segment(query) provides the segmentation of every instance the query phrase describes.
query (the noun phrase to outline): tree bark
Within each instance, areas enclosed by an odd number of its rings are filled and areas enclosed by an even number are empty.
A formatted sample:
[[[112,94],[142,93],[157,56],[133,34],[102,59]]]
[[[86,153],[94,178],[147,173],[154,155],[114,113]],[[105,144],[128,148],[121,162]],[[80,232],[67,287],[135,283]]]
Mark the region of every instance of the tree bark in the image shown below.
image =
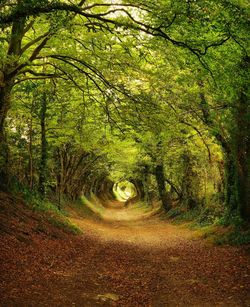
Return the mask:
[[[28,180],[30,189],[33,189],[34,174],[33,157],[33,120],[34,102],[34,98],[33,98],[30,110],[30,117],[28,125],[29,133],[29,142],[28,147],[29,159],[28,168],[29,166],[29,171]]]
[[[139,179],[136,179],[130,178],[129,181],[134,184],[137,194],[136,195],[132,200],[134,201],[135,200],[144,199],[145,197],[145,193],[144,188],[143,181]]]
[[[147,165],[145,165],[143,169],[142,176],[143,180],[142,178],[144,193],[144,200],[147,204],[151,205],[151,201],[149,193],[149,174],[150,174],[149,170],[149,166]]]
[[[169,207],[167,203],[167,198],[165,184],[165,180],[164,169],[163,164],[158,164],[155,169],[155,176],[158,188],[159,197],[160,197],[163,206],[166,210],[170,209],[167,207]]]
[[[225,200],[226,204],[229,209],[230,212],[237,210],[238,206],[237,196],[236,175],[236,171],[235,158],[233,154],[234,153],[224,153],[225,166]]]
[[[12,86],[11,82],[2,87],[0,87],[0,188],[4,190],[7,189],[9,180],[8,171],[8,162],[9,152],[6,134],[5,127],[5,122],[9,108],[10,108],[10,98]]]
[[[40,161],[39,182],[39,191],[41,194],[42,198],[44,198],[46,193],[47,165],[47,160],[48,156],[47,149],[46,128],[46,124],[47,104],[47,98],[45,93],[44,92],[41,98],[41,110],[40,115],[41,135],[41,157]]]
[[[250,220],[250,112],[249,89],[248,81],[244,85],[241,91],[238,104],[236,116],[237,118],[237,130],[235,139],[236,153],[236,168],[237,182],[236,180],[238,195],[238,202],[239,210],[241,217],[245,220]],[[247,81],[249,77],[250,57],[243,58],[242,69],[246,76],[243,75]]]
[[[20,20],[13,22],[11,31],[7,56],[10,57],[10,61],[4,64],[3,68],[0,72],[0,189],[7,189],[9,181],[8,170],[8,159],[9,153],[8,146],[5,128],[5,123],[7,115],[11,105],[11,92],[14,85],[15,74],[14,72],[17,65],[17,61],[11,59],[14,56],[19,57],[21,50],[21,44],[24,33],[25,22],[25,18],[21,18]]]

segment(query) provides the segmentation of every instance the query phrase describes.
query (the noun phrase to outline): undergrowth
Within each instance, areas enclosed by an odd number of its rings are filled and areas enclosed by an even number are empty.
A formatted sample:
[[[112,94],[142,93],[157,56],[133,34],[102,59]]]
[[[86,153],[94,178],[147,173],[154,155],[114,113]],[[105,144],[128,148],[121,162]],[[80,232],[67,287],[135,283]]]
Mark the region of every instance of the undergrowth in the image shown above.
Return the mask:
[[[199,209],[187,210],[187,208],[180,206],[175,207],[171,209],[166,213],[166,217],[171,220],[175,224],[181,224],[189,221],[188,227],[193,230],[197,231],[198,235],[203,238],[207,239],[211,242],[217,245],[245,245],[250,244],[250,225],[243,221],[237,212],[227,212],[223,214],[223,210],[217,205]]]
[[[176,206],[178,207],[171,208],[166,214],[166,218],[171,219],[174,224],[179,224],[183,222],[186,222],[193,221],[199,216],[200,212],[198,209],[194,210],[187,210],[184,208],[180,206]]]
[[[216,236],[214,239],[214,243],[218,245],[223,245],[227,244],[234,245],[245,245],[250,244],[250,230],[245,230],[241,228],[236,228],[231,231],[221,236]]]
[[[36,212],[45,213],[46,215],[46,220],[52,225],[63,230],[68,233],[78,234],[81,233],[80,229],[69,221],[66,217],[67,213],[63,210],[60,210],[56,204],[48,199],[42,199],[40,194],[36,191],[32,191],[25,186],[18,184],[20,183],[12,184],[11,192],[15,195],[21,195],[28,207],[32,210]]]

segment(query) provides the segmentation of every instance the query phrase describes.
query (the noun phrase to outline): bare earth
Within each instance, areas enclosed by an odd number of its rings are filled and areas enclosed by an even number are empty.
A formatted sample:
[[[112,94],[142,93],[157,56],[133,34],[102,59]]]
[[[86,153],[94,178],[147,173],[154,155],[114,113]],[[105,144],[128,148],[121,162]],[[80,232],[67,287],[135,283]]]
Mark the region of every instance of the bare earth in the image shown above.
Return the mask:
[[[199,239],[194,240],[192,232],[185,228],[168,224],[156,218],[148,219],[144,221],[122,222],[102,222],[74,216],[70,219],[82,229],[83,235],[79,237],[73,236],[66,240],[62,238],[47,240],[45,236],[41,238],[33,238],[32,244],[16,242],[13,237],[13,242],[6,243],[11,238],[4,236],[1,242],[1,259],[0,306],[121,306],[131,307],[142,306],[241,306],[250,306],[249,283],[249,273],[250,263],[247,248],[225,247],[218,247],[212,246]]]

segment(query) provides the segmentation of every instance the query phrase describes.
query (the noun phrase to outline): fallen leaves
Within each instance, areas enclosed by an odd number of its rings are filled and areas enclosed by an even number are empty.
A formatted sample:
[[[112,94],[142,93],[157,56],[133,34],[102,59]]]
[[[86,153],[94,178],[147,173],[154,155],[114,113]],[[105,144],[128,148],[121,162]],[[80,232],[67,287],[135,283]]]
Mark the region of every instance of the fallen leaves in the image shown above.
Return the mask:
[[[43,225],[46,231],[35,231],[37,223],[43,218],[29,212],[21,203],[19,210],[15,210],[15,215],[11,215],[11,210],[4,208],[5,212],[1,211],[1,215],[4,219],[5,229],[0,235],[0,270],[1,274],[0,285],[0,306],[7,306],[91,306],[122,306],[126,307],[194,306],[250,306],[249,287],[249,258],[244,248],[228,247],[214,247],[205,245],[201,240],[192,241],[182,237],[182,232],[178,232],[178,228],[170,228],[166,225],[166,237],[166,245],[164,240],[162,223],[147,230],[151,238],[155,237],[157,242],[162,241],[160,248],[143,243],[137,244],[145,231],[146,225],[141,225],[137,228],[138,239],[130,241],[113,240],[106,241],[93,235],[92,230],[84,229],[85,236],[73,236],[59,231],[59,239],[49,235],[58,231],[43,220]],[[23,241],[18,238],[20,233],[29,240]],[[23,217],[26,222],[19,224],[18,220]],[[10,231],[6,231],[8,224],[13,226]],[[113,226],[105,225],[105,232]],[[124,229],[117,227],[116,231],[124,231]]]

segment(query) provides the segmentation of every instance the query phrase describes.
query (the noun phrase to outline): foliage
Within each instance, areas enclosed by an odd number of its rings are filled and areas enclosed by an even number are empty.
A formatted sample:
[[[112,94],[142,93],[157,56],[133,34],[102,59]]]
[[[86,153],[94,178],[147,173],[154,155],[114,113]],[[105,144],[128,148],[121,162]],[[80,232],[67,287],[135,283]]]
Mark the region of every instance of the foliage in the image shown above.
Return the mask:
[[[176,207],[171,209],[167,212],[166,217],[171,219],[173,223],[177,224],[185,222],[188,222],[196,220],[200,215],[200,210],[195,209],[191,210],[185,210],[184,208],[178,207]]]
[[[62,229],[67,232],[75,234],[79,234],[80,230],[76,226],[69,222],[65,216],[67,212],[63,210],[59,210],[57,204],[53,203],[47,199],[42,199],[40,194],[36,191],[32,191],[18,182],[13,180],[11,185],[12,193],[19,195],[24,199],[27,205],[32,211],[40,213],[46,213],[46,220],[52,225]]]
[[[236,229],[230,232],[229,233],[216,238],[215,240],[215,244],[222,245],[228,244],[231,245],[245,245],[250,244],[250,230],[245,231],[238,228],[236,228]]]
[[[2,27],[0,53],[1,57],[0,76],[0,147],[8,150],[1,151],[0,184],[6,185],[8,174],[33,191],[40,191],[43,198],[52,197],[60,209],[64,195],[74,200],[83,194],[102,192],[103,183],[108,181],[132,180],[143,200],[150,203],[156,198],[160,198],[165,209],[169,210],[169,216],[178,215],[190,219],[199,214],[197,223],[204,224],[215,223],[225,215],[228,222],[236,213],[237,218],[247,220],[250,214],[250,154],[249,133],[250,129],[249,88],[249,45],[246,39],[249,35],[248,7],[245,1],[170,1],[151,1],[147,3],[126,0],[119,3],[76,1],[18,1],[9,6],[7,1],[1,5],[0,23]]]

